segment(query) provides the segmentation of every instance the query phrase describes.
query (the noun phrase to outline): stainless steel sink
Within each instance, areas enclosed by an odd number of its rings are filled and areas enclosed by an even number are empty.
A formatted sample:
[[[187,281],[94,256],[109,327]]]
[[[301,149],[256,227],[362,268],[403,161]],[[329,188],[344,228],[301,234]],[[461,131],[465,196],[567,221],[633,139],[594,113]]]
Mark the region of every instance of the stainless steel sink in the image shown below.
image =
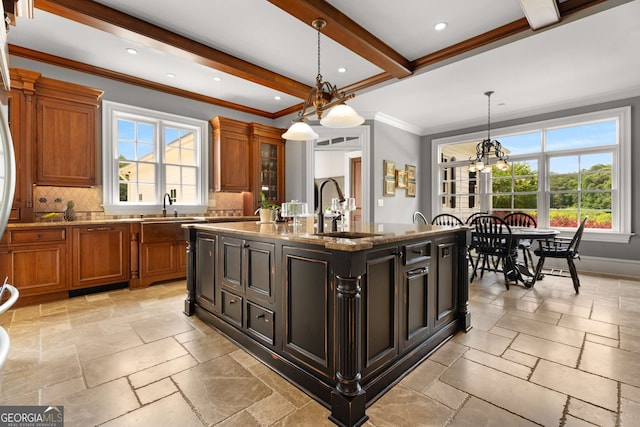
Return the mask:
[[[316,235],[326,237],[344,238],[349,239],[354,239],[372,237],[380,236],[380,234],[362,232],[344,231],[338,231],[336,232],[328,232],[316,233]]]

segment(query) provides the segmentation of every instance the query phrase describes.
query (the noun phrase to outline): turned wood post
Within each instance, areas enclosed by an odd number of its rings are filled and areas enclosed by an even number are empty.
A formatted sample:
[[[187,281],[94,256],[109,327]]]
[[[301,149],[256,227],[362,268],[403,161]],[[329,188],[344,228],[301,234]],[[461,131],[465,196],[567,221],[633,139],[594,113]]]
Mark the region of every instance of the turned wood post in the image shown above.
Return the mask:
[[[187,245],[186,254],[187,260],[186,274],[187,282],[187,288],[186,297],[184,305],[184,314],[190,316],[194,314],[195,300],[195,289],[196,247],[197,230],[194,228],[188,228],[184,230]]]
[[[468,239],[468,232],[464,230],[457,233],[458,257],[458,276],[457,280],[458,292],[458,314],[459,326],[461,330],[468,331],[472,328],[471,324],[470,315],[468,308],[469,292],[469,276],[468,272],[469,268]]]
[[[336,280],[337,302],[337,358],[336,375],[337,383],[336,388],[332,393],[331,404],[331,414],[330,419],[338,425],[347,426],[356,426],[361,425],[369,418],[365,414],[366,394],[360,385],[362,352],[361,329],[361,300],[360,287],[361,277],[345,277],[335,276]]]

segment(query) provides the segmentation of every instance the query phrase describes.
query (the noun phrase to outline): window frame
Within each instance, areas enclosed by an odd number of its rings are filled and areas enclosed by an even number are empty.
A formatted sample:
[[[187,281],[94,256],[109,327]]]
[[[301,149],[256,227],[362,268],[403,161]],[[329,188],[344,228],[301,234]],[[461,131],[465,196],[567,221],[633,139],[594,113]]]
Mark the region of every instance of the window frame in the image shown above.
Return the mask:
[[[106,215],[116,215],[162,214],[162,199],[149,203],[119,202],[118,161],[117,122],[119,117],[123,117],[131,120],[153,124],[154,128],[154,148],[157,154],[156,169],[156,183],[162,189],[165,185],[165,169],[167,165],[174,165],[164,162],[164,154],[163,135],[165,127],[176,127],[195,131],[194,149],[196,160],[197,199],[195,203],[184,203],[179,200],[171,206],[180,213],[187,213],[197,214],[206,212],[208,205],[208,151],[209,141],[208,122],[196,119],[110,101],[103,101],[102,128],[103,132],[102,163],[103,191],[103,206]]]
[[[492,129],[492,138],[497,139],[511,135],[547,130],[560,127],[575,126],[587,123],[613,119],[617,121],[618,144],[613,149],[612,167],[614,171],[612,178],[612,226],[617,223],[617,230],[585,229],[583,239],[603,242],[628,243],[632,235],[631,228],[631,197],[632,193],[631,182],[631,106],[595,111],[587,113],[560,117],[552,119]],[[545,151],[544,132],[543,134],[543,145],[540,152],[511,156],[509,160],[514,161],[538,158],[538,217],[544,220],[539,223],[541,227],[548,226],[549,204],[549,158],[576,152],[572,150]],[[480,141],[486,137],[486,130],[434,139],[432,145],[432,160],[431,165],[433,173],[432,188],[432,214],[437,215],[440,211],[442,180],[440,158],[440,148],[445,145],[474,141]],[[482,190],[479,195],[482,209],[487,205],[489,194],[484,189],[488,188],[490,177],[480,172],[479,180]],[[470,162],[466,159],[453,163],[447,163],[446,167],[467,167]],[[585,151],[601,151],[602,147],[587,147]],[[571,229],[561,234],[571,234]]]

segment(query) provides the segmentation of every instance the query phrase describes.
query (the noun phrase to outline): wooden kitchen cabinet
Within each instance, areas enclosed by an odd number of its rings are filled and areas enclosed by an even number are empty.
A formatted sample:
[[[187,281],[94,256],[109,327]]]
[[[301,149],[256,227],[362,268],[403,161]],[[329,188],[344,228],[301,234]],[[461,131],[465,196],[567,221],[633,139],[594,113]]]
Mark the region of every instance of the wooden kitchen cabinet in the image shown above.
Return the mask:
[[[260,205],[260,192],[263,192],[270,203],[279,204],[285,202],[285,141],[281,136],[286,130],[257,123],[251,123],[252,151],[251,192],[253,196],[252,205],[245,214],[252,214]]]
[[[0,247],[0,271],[8,277],[8,282],[15,286],[20,292],[21,303],[30,298],[48,294],[59,294],[59,297],[66,297],[68,288],[67,273],[67,235],[65,227],[43,227],[20,230],[8,230],[4,235]]]
[[[124,282],[128,281],[129,275],[129,224],[105,224],[101,225],[72,227],[72,275],[71,288],[75,289]]]
[[[145,287],[155,282],[186,278],[186,243],[180,222],[152,222],[142,224],[141,228],[139,286]]]
[[[215,191],[241,192],[250,191],[250,168],[251,164],[250,149],[249,125],[243,122],[221,117],[215,117],[209,121],[212,127],[213,143],[213,183]]]
[[[96,149],[98,145],[97,132],[97,114],[98,102],[104,91],[44,77],[40,77],[35,84],[36,94],[36,153],[36,170],[35,183],[43,185],[90,187],[96,184]]]

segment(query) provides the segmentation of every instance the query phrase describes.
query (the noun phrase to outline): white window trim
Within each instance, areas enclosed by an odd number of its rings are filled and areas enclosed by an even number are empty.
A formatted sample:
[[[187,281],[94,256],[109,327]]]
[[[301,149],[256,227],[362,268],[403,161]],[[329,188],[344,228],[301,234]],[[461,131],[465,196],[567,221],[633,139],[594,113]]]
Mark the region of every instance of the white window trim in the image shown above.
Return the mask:
[[[507,135],[534,131],[544,128],[549,128],[572,125],[614,117],[618,118],[619,127],[618,131],[619,135],[618,154],[613,160],[620,169],[620,173],[613,177],[614,193],[619,193],[615,199],[618,206],[618,215],[619,231],[615,232],[586,229],[582,238],[587,241],[622,243],[628,243],[635,233],[631,233],[631,193],[632,189],[631,182],[631,106],[623,107],[558,118],[508,127],[498,128],[492,128],[492,136],[496,139]],[[486,130],[466,134],[436,139],[432,142],[432,176],[436,179],[432,179],[432,215],[439,213],[439,190],[441,186],[441,177],[439,171],[438,155],[440,146],[449,144],[474,140],[480,141],[486,137]],[[541,189],[538,199],[541,203],[539,207],[548,208],[544,197],[545,189]],[[543,182],[547,182],[547,167],[542,160],[542,156],[538,166],[545,174]],[[448,166],[465,166],[469,163],[467,159],[448,164]]]
[[[200,203],[186,204],[179,201],[171,206],[171,213],[175,209],[181,214],[185,213],[196,214],[206,212],[208,205],[208,150],[209,142],[208,122],[195,119],[109,101],[102,101],[103,112],[102,123],[103,142],[102,146],[103,206],[106,215],[162,214],[162,203],[154,204],[118,204],[116,195],[118,187],[116,178],[118,175],[117,164],[114,160],[117,152],[117,146],[114,142],[114,136],[117,131],[117,123],[113,118],[115,113],[131,114],[135,116],[141,116],[163,122],[163,127],[167,124],[192,128],[200,137],[200,147],[195,147],[196,163],[198,164],[199,192]]]

